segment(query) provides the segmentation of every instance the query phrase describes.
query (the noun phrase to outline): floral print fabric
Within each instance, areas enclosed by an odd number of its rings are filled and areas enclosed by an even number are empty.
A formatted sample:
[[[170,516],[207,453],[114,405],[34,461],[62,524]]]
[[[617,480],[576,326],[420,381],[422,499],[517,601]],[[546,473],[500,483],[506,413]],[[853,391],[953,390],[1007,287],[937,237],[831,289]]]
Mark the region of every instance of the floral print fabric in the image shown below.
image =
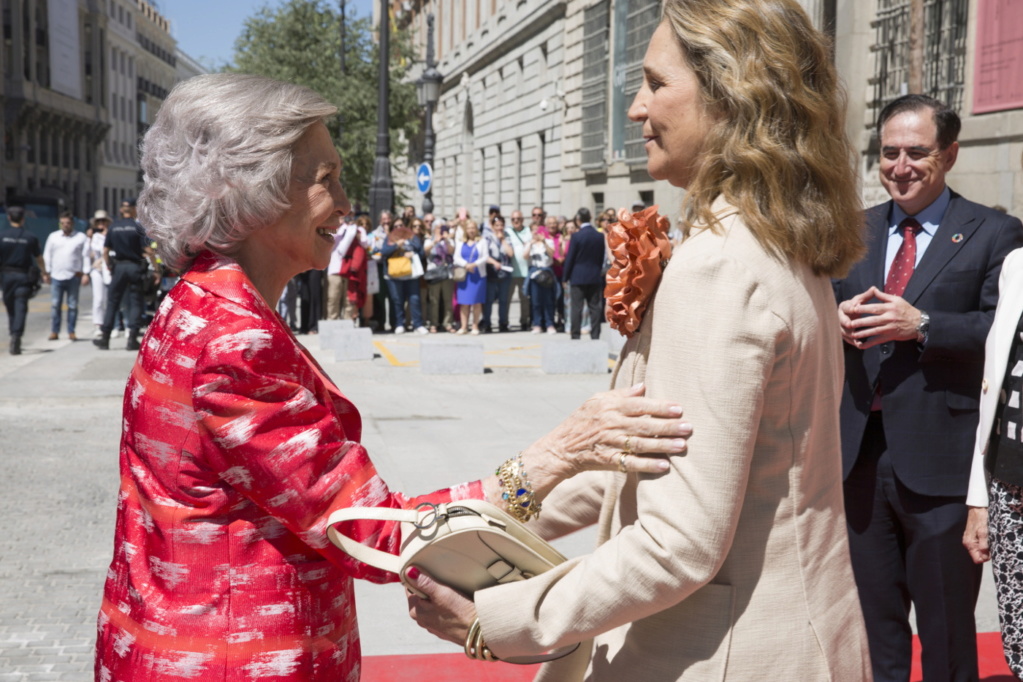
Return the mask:
[[[204,254],[169,294],[146,335],[125,391],[120,459],[121,478],[113,558],[108,573],[98,625],[96,679],[105,682],[184,680],[250,681],[255,680],[355,681],[360,675],[360,646],[353,597],[353,577],[388,582],[397,577],[358,563],[327,542],[324,521],[333,510],[350,505],[400,507],[483,495],[479,482],[412,499],[388,490],[361,444],[361,416],[306,353],[233,260]],[[401,542],[398,524],[361,521],[344,530],[371,546],[394,553]]]

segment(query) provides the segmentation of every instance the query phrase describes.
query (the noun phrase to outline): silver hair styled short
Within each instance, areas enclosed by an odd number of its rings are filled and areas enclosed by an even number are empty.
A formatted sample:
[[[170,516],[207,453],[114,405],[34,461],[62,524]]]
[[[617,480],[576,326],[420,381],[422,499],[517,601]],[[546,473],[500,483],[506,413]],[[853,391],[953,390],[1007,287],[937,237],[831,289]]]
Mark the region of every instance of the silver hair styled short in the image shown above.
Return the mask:
[[[185,271],[197,255],[206,249],[229,255],[254,231],[275,222],[288,207],[287,194],[292,170],[293,146],[309,127],[337,113],[337,108],[309,88],[254,75],[220,73],[197,76],[174,87],[143,140],[141,163],[145,185],[138,199],[139,219],[167,266]]]

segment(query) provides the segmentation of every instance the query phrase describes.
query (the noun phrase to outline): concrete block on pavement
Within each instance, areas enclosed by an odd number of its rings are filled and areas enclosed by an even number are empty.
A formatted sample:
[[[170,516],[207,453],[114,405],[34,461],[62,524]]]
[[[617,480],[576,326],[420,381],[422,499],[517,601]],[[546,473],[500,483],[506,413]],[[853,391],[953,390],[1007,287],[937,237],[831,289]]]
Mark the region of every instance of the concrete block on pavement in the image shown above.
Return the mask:
[[[336,334],[349,332],[355,329],[354,321],[350,320],[319,320],[317,324],[321,349],[328,349],[331,341]]]
[[[352,329],[347,330],[335,331],[325,338],[321,336],[321,349],[330,349],[334,351],[335,361],[340,362],[355,360],[372,360],[374,356],[374,349],[371,330],[367,328]]]
[[[543,344],[541,366],[544,373],[549,374],[603,374],[608,372],[608,343],[603,339],[594,340],[586,339],[572,340],[550,340]]]
[[[616,330],[611,328],[610,325],[602,325],[601,332],[602,338],[606,338],[609,349],[611,354],[617,357],[620,353],[627,340],[627,338]]]
[[[484,348],[482,339],[448,335],[443,337],[423,339],[420,344],[420,369],[423,374],[484,374]]]

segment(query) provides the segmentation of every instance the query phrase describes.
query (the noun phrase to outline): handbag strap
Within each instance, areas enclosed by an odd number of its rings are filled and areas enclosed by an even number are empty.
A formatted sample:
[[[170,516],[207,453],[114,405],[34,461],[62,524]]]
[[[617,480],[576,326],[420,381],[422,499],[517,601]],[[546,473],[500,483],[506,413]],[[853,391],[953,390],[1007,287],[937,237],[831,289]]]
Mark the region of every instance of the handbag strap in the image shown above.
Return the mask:
[[[371,507],[347,507],[333,512],[327,519],[327,534],[330,540],[353,558],[370,566],[400,575],[402,564],[401,557],[365,545],[340,532],[335,525],[343,522],[361,520],[395,521],[413,523],[418,522],[421,512],[415,509]]]

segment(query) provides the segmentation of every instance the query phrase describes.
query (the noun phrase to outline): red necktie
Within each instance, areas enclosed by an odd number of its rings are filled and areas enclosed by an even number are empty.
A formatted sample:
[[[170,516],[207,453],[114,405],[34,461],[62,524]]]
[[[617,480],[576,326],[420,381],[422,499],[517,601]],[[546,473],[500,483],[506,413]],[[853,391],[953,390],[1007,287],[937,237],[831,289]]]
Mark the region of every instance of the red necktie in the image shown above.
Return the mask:
[[[916,261],[916,235],[922,228],[916,219],[909,217],[900,222],[899,227],[903,235],[903,242],[899,247],[888,272],[884,288],[885,292],[898,296],[902,296],[913,273]]]

